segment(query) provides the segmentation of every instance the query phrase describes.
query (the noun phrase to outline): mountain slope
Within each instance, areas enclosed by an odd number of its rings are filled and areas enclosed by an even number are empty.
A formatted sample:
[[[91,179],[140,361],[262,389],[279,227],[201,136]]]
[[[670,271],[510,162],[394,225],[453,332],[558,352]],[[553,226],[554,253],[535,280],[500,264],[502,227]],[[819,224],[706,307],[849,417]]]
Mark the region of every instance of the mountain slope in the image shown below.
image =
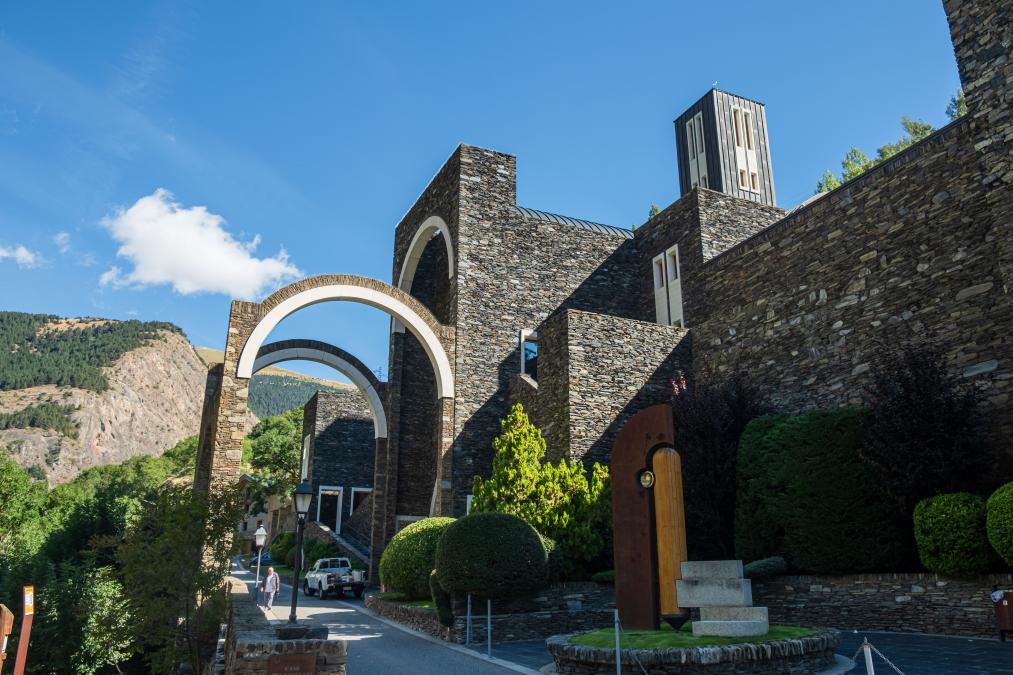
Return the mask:
[[[47,477],[51,484],[70,480],[84,469],[101,464],[117,463],[135,455],[160,454],[184,438],[197,432],[207,369],[186,338],[178,331],[159,328],[137,346],[120,355],[109,365],[94,366],[105,383],[104,387],[84,388],[49,383],[0,391],[0,414],[12,413],[48,403],[62,405],[77,429],[76,436],[55,429],[11,428],[0,430],[0,448],[7,448],[19,464]],[[17,348],[10,343],[3,345],[5,351]],[[75,355],[74,348],[66,352]]]

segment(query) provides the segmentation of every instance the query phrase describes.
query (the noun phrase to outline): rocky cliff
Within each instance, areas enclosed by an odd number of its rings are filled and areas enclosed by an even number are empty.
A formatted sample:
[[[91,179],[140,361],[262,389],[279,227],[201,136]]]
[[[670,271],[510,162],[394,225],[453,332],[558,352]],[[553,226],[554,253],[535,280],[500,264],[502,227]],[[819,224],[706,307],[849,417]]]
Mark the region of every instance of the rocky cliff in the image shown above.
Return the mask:
[[[23,467],[42,470],[51,484],[68,481],[83,470],[96,465],[120,462],[134,456],[146,454],[158,455],[184,438],[197,433],[205,381],[206,367],[184,335],[162,330],[156,339],[124,354],[102,371],[108,381],[108,388],[100,392],[54,385],[42,385],[0,392],[0,413],[8,413],[49,401],[78,408],[70,414],[78,429],[77,438],[71,438],[56,431],[32,428],[0,429],[0,448],[6,447]]]

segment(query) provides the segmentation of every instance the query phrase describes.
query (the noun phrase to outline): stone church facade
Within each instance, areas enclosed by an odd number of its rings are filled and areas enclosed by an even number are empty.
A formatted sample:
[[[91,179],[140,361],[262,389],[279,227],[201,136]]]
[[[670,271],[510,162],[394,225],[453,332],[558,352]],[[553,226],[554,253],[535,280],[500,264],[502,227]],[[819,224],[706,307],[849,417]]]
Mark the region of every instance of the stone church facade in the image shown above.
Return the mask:
[[[756,102],[714,89],[675,121],[681,197],[634,231],[518,206],[514,156],[467,145],[458,146],[395,229],[391,285],[370,282],[392,297],[408,297],[438,337],[438,343],[394,317],[385,393],[386,435],[375,442],[372,549],[375,554],[406,522],[433,514],[461,516],[467,511],[473,477],[490,472],[493,440],[511,404],[520,401],[545,434],[551,456],[608,462],[612,441],[625,420],[644,406],[668,400],[672,381],[683,371],[699,380],[739,373],[781,409],[792,411],[859,403],[869,376],[869,363],[882,344],[927,337],[946,349],[950,367],[982,388],[997,438],[1008,446],[1013,433],[1013,303],[1009,294],[1013,264],[1013,124],[1010,112],[1013,39],[1013,11],[1008,0],[945,0],[945,6],[969,113],[846,184],[787,212],[776,205],[765,110]],[[252,335],[250,303],[234,303],[230,334]],[[446,373],[433,367],[442,348],[454,383],[449,397]],[[240,358],[236,352],[225,365],[225,380]]]

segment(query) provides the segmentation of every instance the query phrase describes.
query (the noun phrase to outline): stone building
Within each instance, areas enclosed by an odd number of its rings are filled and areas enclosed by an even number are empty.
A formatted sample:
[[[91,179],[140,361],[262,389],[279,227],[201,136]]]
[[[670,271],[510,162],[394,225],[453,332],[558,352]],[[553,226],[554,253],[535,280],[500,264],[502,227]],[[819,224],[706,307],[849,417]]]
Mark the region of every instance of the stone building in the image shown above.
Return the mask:
[[[322,299],[367,302],[393,316],[387,383],[373,387],[383,393],[384,432],[376,432],[372,537],[373,556],[404,523],[433,514],[464,515],[474,477],[490,472],[493,439],[512,402],[521,402],[545,433],[551,455],[607,462],[613,439],[626,419],[644,406],[667,400],[680,371],[701,379],[739,372],[784,410],[859,403],[878,346],[924,335],[946,348],[950,367],[983,389],[996,436],[1008,446],[1013,429],[1013,305],[1008,294],[1013,266],[1013,122],[1009,108],[1013,11],[1001,0],[945,0],[946,11],[969,113],[841,187],[787,211],[776,205],[764,106],[727,92],[710,91],[675,121],[680,198],[633,231],[517,205],[515,157],[461,144],[440,169],[395,229],[391,284],[345,276],[312,278],[285,288],[258,304],[233,302],[224,370],[211,376],[198,474],[207,482],[235,473],[244,388],[265,335],[285,314]]]

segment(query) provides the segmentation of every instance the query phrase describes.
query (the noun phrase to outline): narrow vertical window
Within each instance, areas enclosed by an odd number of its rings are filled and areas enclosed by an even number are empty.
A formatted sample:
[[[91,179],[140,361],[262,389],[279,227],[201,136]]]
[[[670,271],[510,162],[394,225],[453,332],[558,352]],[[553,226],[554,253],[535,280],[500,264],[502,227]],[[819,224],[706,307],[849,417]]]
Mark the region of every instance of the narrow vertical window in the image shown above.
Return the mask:
[[[703,129],[702,118],[698,113],[698,122],[696,126],[698,146],[698,154],[704,152]]]
[[[687,140],[690,160],[695,159],[696,155],[695,142],[695,137],[693,121],[692,120],[687,123]]]
[[[739,173],[739,186],[743,189],[748,189],[747,176],[746,170],[740,168]]]
[[[654,285],[655,289],[659,289],[663,287],[665,278],[664,273],[664,266],[663,261],[660,257],[655,259],[654,264]]]
[[[742,138],[741,119],[740,109],[733,109],[735,145],[741,148],[743,145]]]
[[[744,110],[743,116],[744,120],[746,145],[747,149],[752,150],[754,149],[754,145],[752,123],[752,117],[750,112]]]

